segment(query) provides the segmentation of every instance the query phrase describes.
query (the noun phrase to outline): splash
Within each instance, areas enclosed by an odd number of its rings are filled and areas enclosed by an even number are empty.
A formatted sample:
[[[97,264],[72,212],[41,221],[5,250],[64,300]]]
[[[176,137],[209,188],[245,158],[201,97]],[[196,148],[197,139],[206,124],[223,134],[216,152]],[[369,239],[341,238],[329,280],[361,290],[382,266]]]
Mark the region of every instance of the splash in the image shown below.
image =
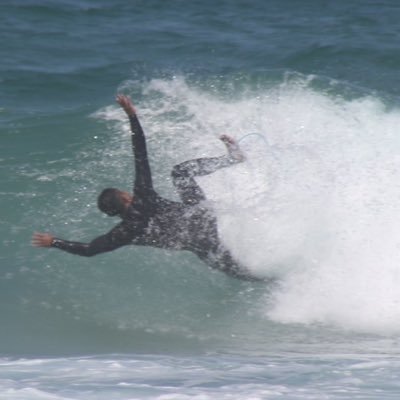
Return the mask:
[[[279,278],[280,284],[265,312],[267,316],[278,322],[311,323],[325,323],[358,330],[389,332],[400,330],[400,230],[398,220],[400,213],[400,141],[397,136],[400,114],[397,109],[388,109],[382,101],[371,95],[350,99],[312,88],[311,79],[287,80],[273,87],[248,86],[227,95],[210,93],[210,89],[201,89],[191,86],[183,77],[170,80],[152,80],[144,89],[143,112],[149,131],[153,132],[162,148],[167,150],[162,163],[172,164],[191,157],[217,154],[223,150],[216,140],[219,133],[231,133],[239,140],[247,155],[247,163],[200,179],[219,216],[221,236],[237,257],[257,274]]]
[[[136,101],[142,123],[148,138],[148,147],[155,185],[161,195],[174,199],[169,173],[173,165],[191,158],[223,154],[225,149],[218,136],[227,132],[239,141],[247,157],[246,162],[198,179],[218,217],[221,238],[237,258],[257,275],[274,278],[279,282],[262,305],[252,304],[269,320],[281,323],[326,324],[348,329],[383,333],[400,331],[400,271],[400,230],[397,218],[400,213],[400,143],[395,132],[400,119],[398,109],[389,109],[374,95],[340,96],[341,87],[322,89],[316,77],[297,77],[273,83],[240,81],[232,85],[218,80],[199,83],[180,77],[139,82],[126,82],[120,89],[131,94]],[[202,331],[204,321],[192,315],[210,315],[210,304],[207,298],[215,297],[214,308],[222,307],[221,282],[214,273],[212,283],[199,284],[209,275],[207,269],[193,258],[174,254],[165,257],[156,252],[133,248],[115,255],[120,272],[110,271],[106,260],[99,262],[95,274],[80,284],[83,272],[69,279],[76,300],[78,287],[82,286],[82,296],[74,306],[85,307],[98,318],[129,327],[133,325],[153,329],[183,330],[190,333]],[[109,124],[110,137],[106,145],[100,140],[88,151],[83,150],[79,182],[107,185],[107,181],[128,188],[132,179],[126,168],[131,168],[129,132],[125,117],[116,106],[111,105],[93,115]],[[91,217],[92,209],[83,209],[78,222],[90,220],[78,233],[104,230],[104,222]],[[181,303],[182,289],[192,301]],[[102,292],[102,309],[97,308],[99,292]],[[130,282],[118,274],[134,274]],[[132,259],[141,260],[142,268],[137,262],[132,270]],[[243,297],[238,296],[236,307],[240,308]],[[185,284],[177,291],[177,280]],[[105,280],[108,288],[102,290]]]

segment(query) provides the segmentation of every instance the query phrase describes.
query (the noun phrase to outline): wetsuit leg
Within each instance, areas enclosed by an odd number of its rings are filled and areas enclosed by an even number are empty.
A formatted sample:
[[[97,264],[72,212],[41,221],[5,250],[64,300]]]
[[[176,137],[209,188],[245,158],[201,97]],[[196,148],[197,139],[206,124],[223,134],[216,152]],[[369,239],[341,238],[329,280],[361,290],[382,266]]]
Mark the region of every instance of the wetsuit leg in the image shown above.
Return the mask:
[[[242,280],[257,281],[262,279],[252,276],[250,272],[236,261],[227,249],[223,246],[218,237],[217,220],[213,214],[205,212],[205,214],[195,218],[195,224],[190,234],[192,238],[192,244],[190,250],[198,256],[203,261],[212,268],[220,270],[228,275]],[[175,166],[172,171],[173,183],[183,203],[189,206],[195,205],[205,199],[205,194],[195,180],[194,177],[208,175],[220,169],[234,164],[241,161],[233,159],[228,155],[225,156],[210,158],[203,158],[187,161]]]
[[[215,250],[215,248],[207,252],[203,251],[196,253],[200,259],[212,268],[219,270],[223,272],[227,275],[241,280],[250,281],[262,281],[265,279],[258,277],[254,276],[248,269],[241,265],[236,261],[228,250],[220,243]]]
[[[227,155],[226,156],[207,158],[201,158],[188,161],[179,164],[174,167],[171,174],[173,179],[173,183],[183,203],[193,205],[197,204],[203,200],[205,200],[205,195],[203,191],[193,178],[196,176],[202,176],[210,174],[218,170],[218,169],[226,167],[237,162]]]

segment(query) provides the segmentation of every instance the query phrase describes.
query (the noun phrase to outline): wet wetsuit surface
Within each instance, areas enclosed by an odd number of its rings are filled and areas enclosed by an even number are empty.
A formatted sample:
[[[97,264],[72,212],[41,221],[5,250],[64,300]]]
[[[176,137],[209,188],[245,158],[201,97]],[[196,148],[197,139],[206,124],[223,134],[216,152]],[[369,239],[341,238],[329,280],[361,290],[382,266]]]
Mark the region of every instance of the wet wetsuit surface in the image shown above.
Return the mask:
[[[132,136],[132,142],[135,164],[134,200],[122,217],[122,221],[107,233],[98,237],[89,243],[67,241],[58,238],[54,239],[52,246],[70,253],[83,256],[93,256],[97,254],[111,251],[123,246],[131,244],[156,247],[166,249],[191,251],[210,266],[233,276],[244,279],[255,279],[242,267],[234,260],[228,250],[223,246],[218,237],[217,222],[211,210],[204,205],[205,195],[194,179],[195,176],[207,175],[219,169],[238,162],[227,156],[211,158],[203,158],[187,161],[174,167],[172,171],[173,183],[182,201],[176,202],[163,198],[156,193],[153,187],[150,167],[148,161],[145,137],[137,116],[130,116]]]

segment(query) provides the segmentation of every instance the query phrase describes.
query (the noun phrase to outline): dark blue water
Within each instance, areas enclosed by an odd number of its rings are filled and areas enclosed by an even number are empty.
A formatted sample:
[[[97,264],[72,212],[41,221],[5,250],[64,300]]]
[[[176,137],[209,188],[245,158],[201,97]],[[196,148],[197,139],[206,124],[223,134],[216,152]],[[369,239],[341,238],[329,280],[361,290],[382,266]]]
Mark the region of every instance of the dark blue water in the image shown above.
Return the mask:
[[[384,399],[398,398],[398,368],[400,232],[398,225],[400,186],[399,96],[400,92],[399,5],[394,0],[372,1],[154,1],[4,0],[0,5],[0,166],[1,188],[0,317],[0,391],[6,399],[213,398],[358,398]],[[151,164],[157,191],[174,199],[168,172],[177,163],[193,157],[221,154],[224,150],[217,137],[227,132],[240,141],[248,162],[199,180],[218,216],[221,237],[233,254],[257,274],[274,278],[274,285],[239,282],[209,269],[192,255],[131,246],[106,255],[86,259],[56,251],[30,247],[32,231],[47,231],[67,239],[88,241],[110,229],[114,223],[96,210],[96,196],[103,187],[115,186],[130,190],[133,174],[127,121],[114,102],[115,93],[128,93],[134,100],[147,136]]]

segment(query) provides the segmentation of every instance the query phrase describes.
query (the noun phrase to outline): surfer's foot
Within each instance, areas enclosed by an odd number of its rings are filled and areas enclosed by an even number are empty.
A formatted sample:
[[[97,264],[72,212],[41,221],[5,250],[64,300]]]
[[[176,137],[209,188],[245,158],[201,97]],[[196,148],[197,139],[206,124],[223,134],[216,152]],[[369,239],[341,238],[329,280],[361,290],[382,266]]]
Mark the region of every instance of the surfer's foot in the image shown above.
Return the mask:
[[[234,139],[230,136],[224,134],[220,136],[220,140],[224,143],[227,148],[230,157],[234,160],[240,162],[245,160],[245,157],[238,144],[235,139]]]

